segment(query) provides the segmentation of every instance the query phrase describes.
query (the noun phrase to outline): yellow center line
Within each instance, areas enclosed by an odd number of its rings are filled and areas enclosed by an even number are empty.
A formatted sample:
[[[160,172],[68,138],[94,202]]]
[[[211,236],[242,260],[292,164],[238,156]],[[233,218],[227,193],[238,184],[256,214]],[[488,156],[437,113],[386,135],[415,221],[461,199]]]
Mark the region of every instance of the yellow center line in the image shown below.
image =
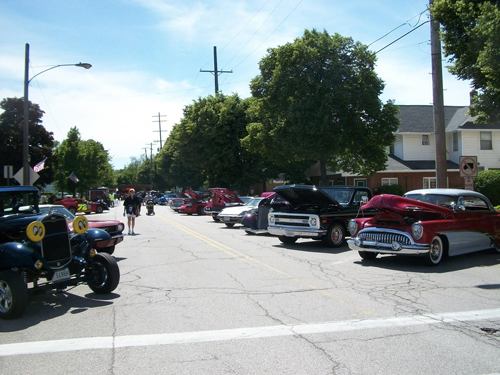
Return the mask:
[[[254,263],[306,286],[311,289],[320,293],[330,298],[333,298],[362,312],[369,315],[376,315],[371,311],[360,307],[334,294],[308,282],[302,279],[292,275],[286,272],[232,248],[201,234],[166,217],[161,215],[156,215],[156,217],[179,229],[180,230],[221,251],[236,258],[241,258],[251,263]]]

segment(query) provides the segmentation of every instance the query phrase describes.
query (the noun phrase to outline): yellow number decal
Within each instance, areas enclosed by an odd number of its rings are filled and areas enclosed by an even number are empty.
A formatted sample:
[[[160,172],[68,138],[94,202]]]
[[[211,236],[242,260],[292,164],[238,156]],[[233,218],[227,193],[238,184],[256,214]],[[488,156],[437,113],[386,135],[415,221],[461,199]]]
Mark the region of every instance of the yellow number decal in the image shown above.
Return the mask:
[[[84,216],[79,216],[73,220],[73,229],[76,233],[81,234],[82,234],[87,231],[88,227],[88,219]]]
[[[28,225],[26,229],[26,233],[29,239],[34,242],[38,242],[38,241],[42,240],[45,234],[45,228],[43,223],[39,221],[34,221]]]
[[[85,204],[78,204],[78,211],[87,211],[87,205]]]

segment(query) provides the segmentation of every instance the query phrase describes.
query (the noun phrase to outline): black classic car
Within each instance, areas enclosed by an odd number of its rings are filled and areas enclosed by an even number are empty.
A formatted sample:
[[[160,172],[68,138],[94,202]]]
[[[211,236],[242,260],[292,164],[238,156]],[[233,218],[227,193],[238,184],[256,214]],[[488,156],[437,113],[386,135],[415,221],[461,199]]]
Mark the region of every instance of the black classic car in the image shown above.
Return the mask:
[[[290,204],[278,210],[271,211],[268,216],[268,230],[270,234],[277,236],[281,242],[289,244],[296,242],[298,238],[322,239],[329,247],[339,247],[346,241],[347,225],[348,221],[360,215],[373,216],[375,211],[361,211],[361,205],[367,202],[372,196],[371,190],[366,187],[351,186],[319,187],[308,185],[285,185],[274,188],[273,191],[282,196]]]
[[[59,290],[85,283],[97,294],[111,293],[117,286],[120,278],[120,272],[116,260],[108,253],[98,253],[93,247],[94,241],[105,241],[110,239],[110,234],[100,229],[88,229],[88,221],[85,216],[78,216],[73,222],[73,232],[69,231],[67,219],[62,215],[55,213],[42,214],[39,209],[37,188],[29,186],[18,186],[14,187],[0,187],[0,319],[13,319],[19,317],[26,309],[29,293],[44,290]]]

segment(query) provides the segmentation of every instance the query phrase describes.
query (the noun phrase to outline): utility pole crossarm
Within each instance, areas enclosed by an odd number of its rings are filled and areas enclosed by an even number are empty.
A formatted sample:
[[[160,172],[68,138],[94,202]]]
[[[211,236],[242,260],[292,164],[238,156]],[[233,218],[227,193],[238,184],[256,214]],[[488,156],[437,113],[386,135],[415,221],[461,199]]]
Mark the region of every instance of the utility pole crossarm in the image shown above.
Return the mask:
[[[159,130],[157,131],[152,131],[155,132],[159,132],[160,138],[159,142],[160,144],[160,150],[162,149],[162,145],[163,145],[161,133],[166,131],[164,130],[162,131],[161,127],[161,123],[165,121],[163,121],[162,122],[161,117],[167,117],[167,115],[160,115],[160,113],[158,113],[158,119],[157,121],[155,120],[152,122],[158,122],[159,126]],[[155,116],[154,116],[152,117],[157,117]]]

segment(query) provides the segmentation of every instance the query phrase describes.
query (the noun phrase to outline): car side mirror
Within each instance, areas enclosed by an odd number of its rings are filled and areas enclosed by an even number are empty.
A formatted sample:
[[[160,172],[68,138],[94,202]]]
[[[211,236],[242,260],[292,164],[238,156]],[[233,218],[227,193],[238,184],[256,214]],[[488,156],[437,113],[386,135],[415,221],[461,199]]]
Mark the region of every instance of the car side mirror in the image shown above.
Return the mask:
[[[367,204],[369,200],[368,201],[368,196],[362,196],[361,199],[361,205],[363,205]]]

